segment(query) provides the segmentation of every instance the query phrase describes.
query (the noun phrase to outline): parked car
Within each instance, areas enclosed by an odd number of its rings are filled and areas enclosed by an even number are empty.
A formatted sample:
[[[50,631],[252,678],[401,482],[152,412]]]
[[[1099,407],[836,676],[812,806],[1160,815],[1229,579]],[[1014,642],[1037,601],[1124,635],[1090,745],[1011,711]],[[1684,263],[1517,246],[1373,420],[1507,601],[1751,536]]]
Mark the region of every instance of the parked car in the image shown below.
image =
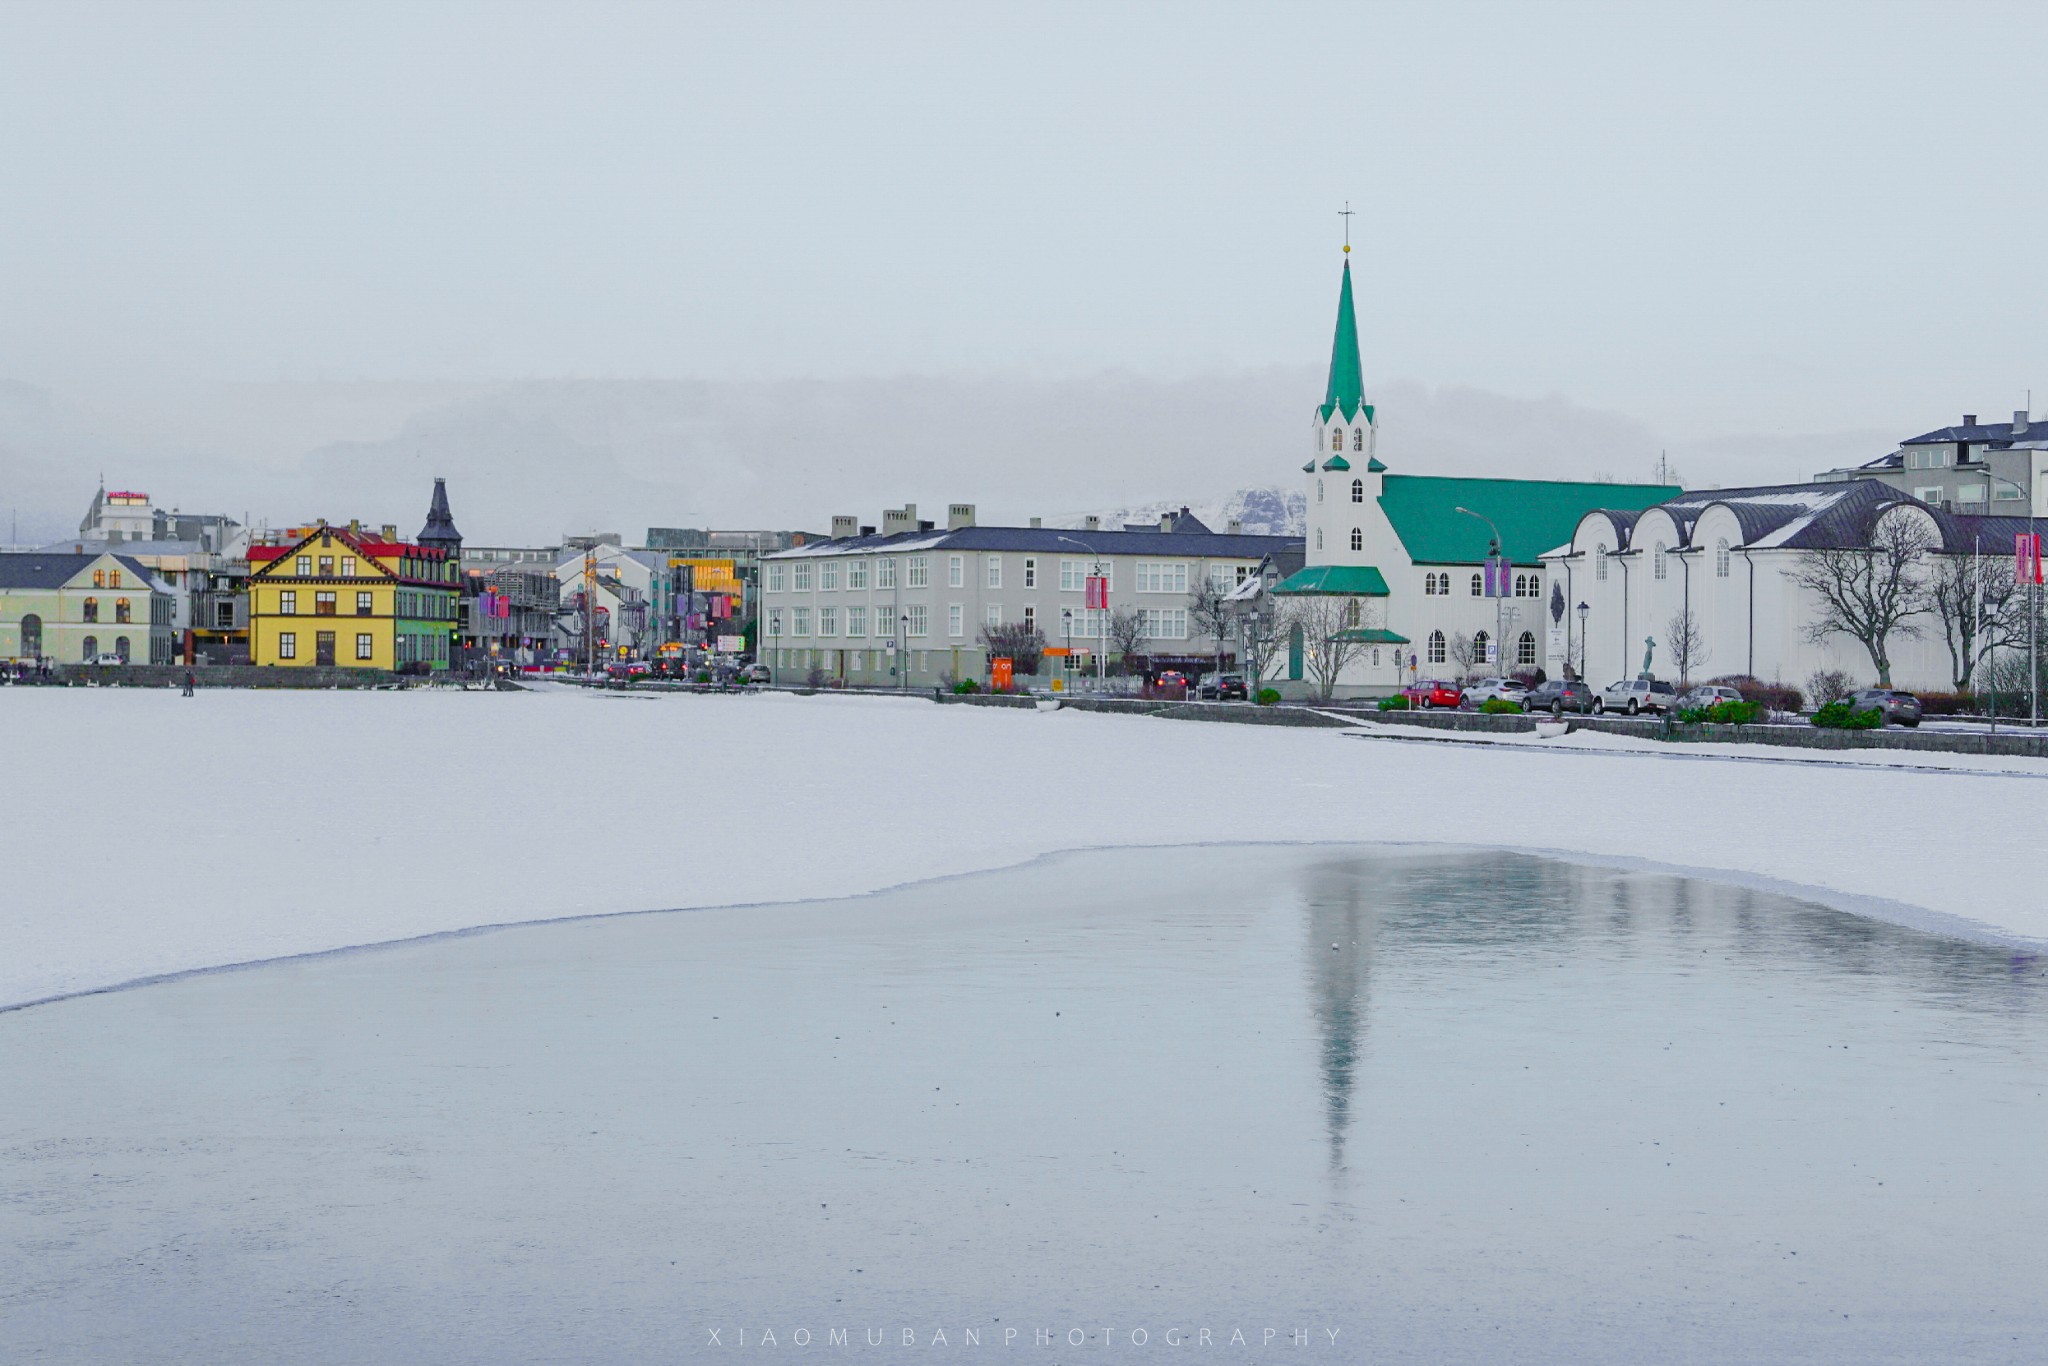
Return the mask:
[[[1530,692],[1523,704],[1531,712],[1547,711],[1557,715],[1568,710],[1588,715],[1596,709],[1596,697],[1589,685],[1579,680],[1549,679]]]
[[[756,662],[745,666],[739,670],[739,678],[742,683],[755,684],[766,684],[772,682],[772,674],[768,664]]]
[[[1198,697],[1207,700],[1247,700],[1249,695],[1247,684],[1243,674],[1230,672],[1221,673],[1212,672],[1201,675],[1198,687]]]
[[[1490,700],[1498,699],[1526,705],[1531,690],[1528,685],[1517,679],[1509,678],[1488,677],[1477,680],[1467,685],[1463,691],[1464,705],[1477,707]]]
[[[93,660],[93,664],[101,666],[118,665],[124,665],[128,662],[126,658],[116,653],[108,652],[103,652],[96,655]]]
[[[1594,712],[1599,714],[1607,710],[1617,710],[1632,715],[1647,711],[1656,712],[1669,709],[1676,699],[1674,685],[1664,681],[1639,677],[1610,684],[1595,698]]]
[[[1706,709],[1723,702],[1739,702],[1744,700],[1740,692],[1733,687],[1722,685],[1700,685],[1694,687],[1677,699],[1673,707],[1678,710]]]
[[[1457,683],[1446,680],[1425,680],[1412,685],[1403,692],[1411,707],[1416,709],[1453,708],[1460,706],[1464,694]]]
[[[1856,693],[1851,700],[1852,711],[1876,710],[1881,714],[1885,723],[1917,727],[1922,720],[1922,703],[1912,694],[1890,689],[1866,689]]]

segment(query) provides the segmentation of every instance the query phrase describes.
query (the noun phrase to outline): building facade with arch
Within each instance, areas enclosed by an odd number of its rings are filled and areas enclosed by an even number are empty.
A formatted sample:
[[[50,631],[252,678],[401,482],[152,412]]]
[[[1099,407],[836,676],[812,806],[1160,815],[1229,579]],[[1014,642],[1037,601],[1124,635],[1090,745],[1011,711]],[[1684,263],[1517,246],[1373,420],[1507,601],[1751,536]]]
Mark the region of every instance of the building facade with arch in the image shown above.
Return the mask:
[[[107,552],[32,552],[0,554],[0,661],[29,665],[44,661],[67,665],[86,663],[103,653],[137,663],[173,663],[175,600],[172,591],[135,558]]]

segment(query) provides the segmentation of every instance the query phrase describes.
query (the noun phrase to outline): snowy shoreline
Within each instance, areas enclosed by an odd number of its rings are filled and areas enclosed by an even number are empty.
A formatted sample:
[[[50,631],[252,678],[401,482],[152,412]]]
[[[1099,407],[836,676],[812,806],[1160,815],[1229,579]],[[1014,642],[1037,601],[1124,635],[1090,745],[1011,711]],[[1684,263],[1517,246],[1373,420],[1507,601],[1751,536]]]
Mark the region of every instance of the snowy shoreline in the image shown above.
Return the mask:
[[[2048,763],[2002,759],[1992,771],[1866,764],[1665,763],[1656,753],[1591,765],[1530,745],[1362,744],[1347,730],[1187,725],[1139,717],[935,706],[920,700],[757,697],[607,697],[576,693],[273,693],[18,689],[0,693],[0,751],[8,755],[0,854],[12,874],[0,907],[0,1010],[254,963],[518,925],[607,915],[838,900],[1097,847],[1269,844],[1481,847],[1736,883],[1939,934],[2032,949],[2048,946],[2035,854],[2048,826],[2011,772],[2048,773]]]

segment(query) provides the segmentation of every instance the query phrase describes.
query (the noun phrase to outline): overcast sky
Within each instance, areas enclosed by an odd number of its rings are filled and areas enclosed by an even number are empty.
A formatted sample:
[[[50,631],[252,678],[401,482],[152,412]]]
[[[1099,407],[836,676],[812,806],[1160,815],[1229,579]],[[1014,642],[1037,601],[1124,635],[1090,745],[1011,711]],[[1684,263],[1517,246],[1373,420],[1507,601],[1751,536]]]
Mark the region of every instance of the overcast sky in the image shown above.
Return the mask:
[[[859,432],[811,433],[806,393],[929,380],[966,395],[1080,393],[1103,405],[1197,383],[1246,404],[1239,484],[1286,482],[1300,459],[1325,363],[1348,199],[1368,390],[1478,395],[1504,415],[1496,469],[1524,473],[1514,412],[1579,411],[1701,482],[1800,477],[1965,412],[2010,412],[2033,386],[2048,407],[2046,106],[2032,74],[2048,47],[2048,5],[0,4],[0,505],[68,498],[108,460],[240,512],[238,477],[289,503],[315,486],[294,481],[334,444],[416,441],[406,434],[450,395],[558,379],[708,382],[787,437],[793,469],[812,470],[812,448]],[[1073,463],[1038,505],[1174,494],[1175,418],[1066,419]],[[678,449],[669,519],[814,523],[865,486],[764,478],[699,496],[692,471],[718,459],[758,460],[781,436]],[[934,501],[974,497],[976,444],[957,431],[909,440],[906,469],[954,458]],[[1399,468],[1433,469],[1427,424],[1411,421]],[[1230,478],[1214,450],[1195,461],[1205,485]]]

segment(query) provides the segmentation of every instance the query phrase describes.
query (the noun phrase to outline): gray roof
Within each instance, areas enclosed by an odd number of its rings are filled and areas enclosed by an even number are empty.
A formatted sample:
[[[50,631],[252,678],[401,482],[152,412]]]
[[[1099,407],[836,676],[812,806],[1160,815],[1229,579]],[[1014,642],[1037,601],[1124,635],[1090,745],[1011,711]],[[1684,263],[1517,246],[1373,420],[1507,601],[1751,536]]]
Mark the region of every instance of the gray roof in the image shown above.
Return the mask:
[[[1694,491],[1644,511],[1665,510],[1679,526],[1681,548],[1692,546],[1693,528],[1709,507],[1725,506],[1735,515],[1744,545],[1798,550],[1851,548],[1865,544],[1869,528],[1877,515],[1899,504],[1918,509],[1936,522],[1945,552],[1958,553],[1980,548],[1986,553],[2011,553],[2014,534],[2028,530],[2025,516],[1982,516],[1946,512],[1879,480],[1855,480]],[[1602,509],[1609,518],[1633,520],[1641,514]]]
[[[1040,552],[1048,554],[1153,555],[1255,559],[1303,547],[1304,537],[1217,533],[1207,531],[1111,530],[1083,531],[1055,528],[975,527],[952,530],[905,531],[891,535],[859,536],[820,541],[766,557],[790,559],[883,552],[893,549],[982,551],[987,552]]]
[[[2026,428],[2016,432],[2014,422],[1961,424],[1938,429],[1904,440],[1902,446],[1930,444],[1982,443],[2001,448],[2009,445],[2013,440],[2048,435],[2048,421],[2030,421]]]
[[[107,552],[79,553],[28,552],[24,553],[0,553],[0,588],[17,589],[58,589],[100,559]],[[126,570],[135,575],[138,587],[153,587],[156,581],[149,570],[130,557],[115,554],[114,559]]]

